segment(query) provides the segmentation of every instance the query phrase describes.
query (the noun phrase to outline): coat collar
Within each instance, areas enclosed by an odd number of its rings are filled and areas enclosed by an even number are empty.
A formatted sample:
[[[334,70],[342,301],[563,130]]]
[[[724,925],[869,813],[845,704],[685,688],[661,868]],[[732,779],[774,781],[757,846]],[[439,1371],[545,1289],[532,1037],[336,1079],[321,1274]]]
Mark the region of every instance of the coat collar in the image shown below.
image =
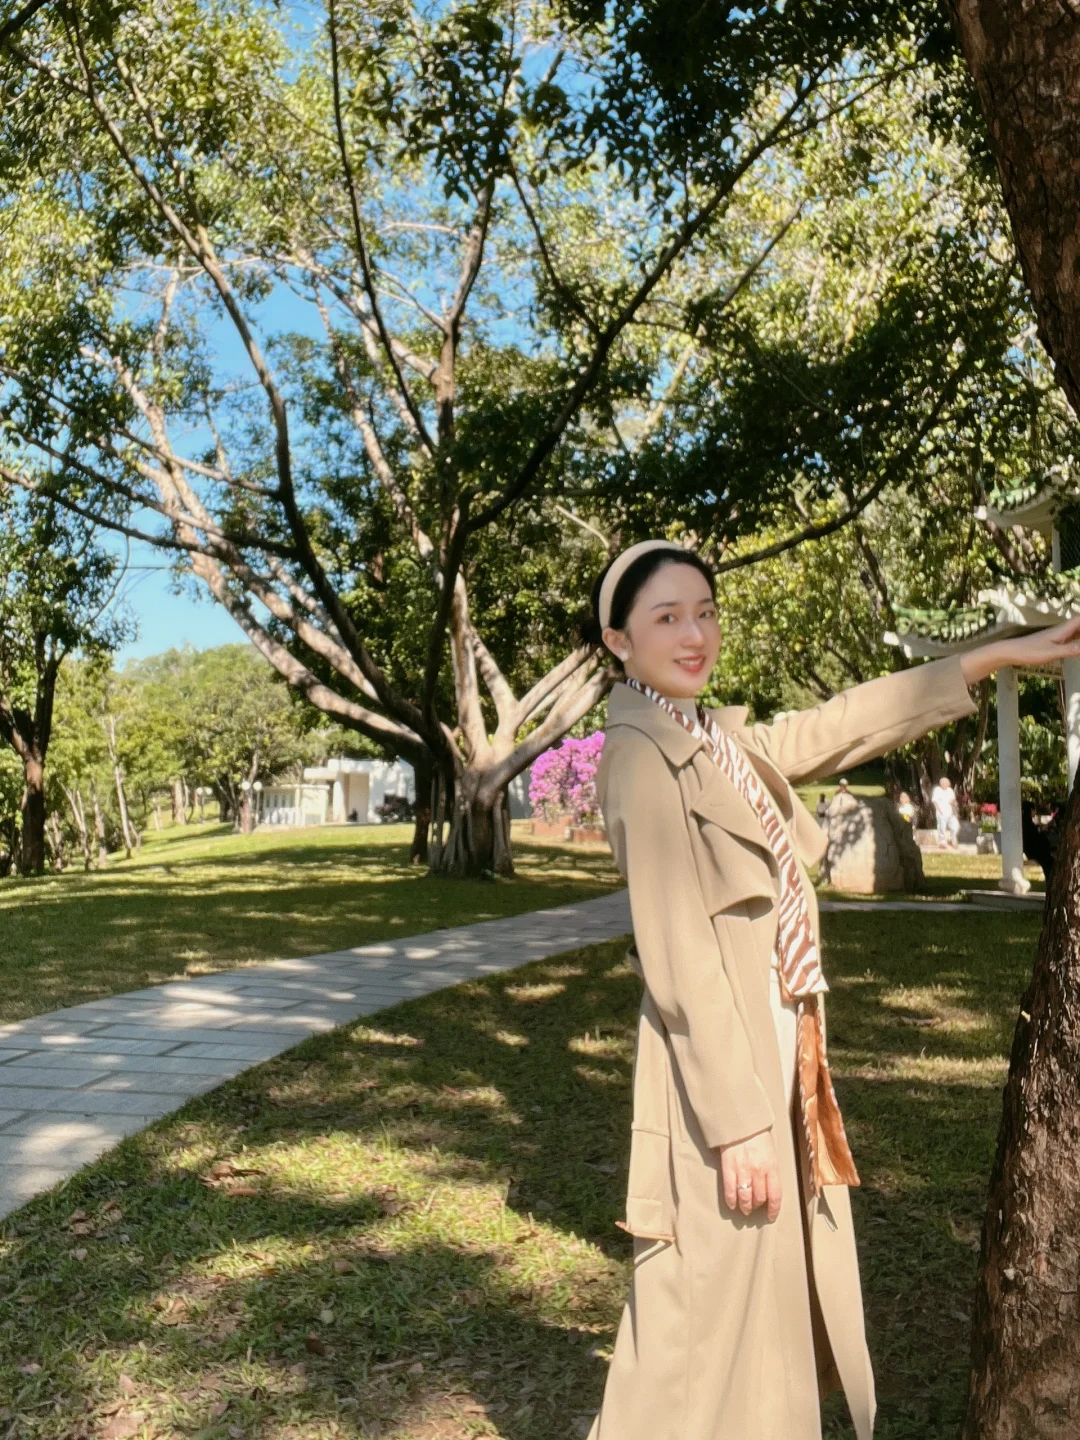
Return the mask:
[[[623,725],[638,729],[650,737],[675,769],[685,766],[703,746],[701,739],[693,735],[644,694],[623,683],[617,683],[610,692],[608,700],[607,728]],[[739,741],[778,802],[784,819],[790,822],[793,817],[793,804],[787,780],[754,746],[746,744],[745,735],[739,735]],[[747,706],[731,705],[712,709],[708,711],[724,731],[739,731],[744,729],[748,714]],[[718,767],[710,764],[707,773],[706,788],[716,787],[732,796],[751,813],[751,808]],[[690,713],[691,702],[675,701]]]
[[[608,700],[607,729],[623,724],[638,729],[650,737],[673,766],[679,768],[685,765],[702,746],[701,739],[693,735],[644,694],[623,683],[617,683],[610,692]]]
[[[654,741],[672,764],[677,767],[685,765],[702,746],[702,741],[686,730],[656,704],[640,692],[623,683],[617,683],[610,692],[608,702],[607,726],[628,725],[645,733]],[[747,706],[732,705],[711,709],[709,713],[723,730],[735,730],[744,727],[748,714]],[[691,702],[674,701],[681,706],[690,706]]]

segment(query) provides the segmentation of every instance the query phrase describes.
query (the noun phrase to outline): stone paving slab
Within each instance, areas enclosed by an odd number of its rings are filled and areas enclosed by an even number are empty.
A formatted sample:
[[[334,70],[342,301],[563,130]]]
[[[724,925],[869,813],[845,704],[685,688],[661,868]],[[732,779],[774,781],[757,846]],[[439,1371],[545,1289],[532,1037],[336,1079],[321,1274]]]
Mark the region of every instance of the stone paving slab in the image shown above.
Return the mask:
[[[329,953],[251,966],[102,999],[0,1027],[0,1217],[61,1181],[129,1135],[250,1066],[267,1060],[305,1039],[408,999],[628,933],[630,926],[626,893],[619,892],[577,904]]]

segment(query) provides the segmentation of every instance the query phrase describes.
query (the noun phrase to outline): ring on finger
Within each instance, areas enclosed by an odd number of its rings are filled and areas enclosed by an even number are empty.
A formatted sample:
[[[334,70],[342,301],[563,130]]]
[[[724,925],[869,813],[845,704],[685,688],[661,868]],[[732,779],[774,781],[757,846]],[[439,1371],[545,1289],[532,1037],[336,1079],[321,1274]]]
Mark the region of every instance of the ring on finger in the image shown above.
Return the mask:
[[[737,1190],[741,1192],[747,1192],[752,1191],[753,1187],[752,1182],[745,1182],[737,1185]]]

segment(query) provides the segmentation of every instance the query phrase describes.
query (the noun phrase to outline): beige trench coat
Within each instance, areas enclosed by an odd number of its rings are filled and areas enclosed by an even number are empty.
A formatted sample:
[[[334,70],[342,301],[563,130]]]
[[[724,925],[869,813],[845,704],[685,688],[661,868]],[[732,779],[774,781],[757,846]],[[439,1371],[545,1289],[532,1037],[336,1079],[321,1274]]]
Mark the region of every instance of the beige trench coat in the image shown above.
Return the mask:
[[[645,985],[637,1042],[626,1227],[635,1237],[634,1274],[592,1440],[821,1440],[819,1395],[842,1384],[859,1440],[871,1440],[875,1411],[874,1384],[866,1343],[854,1233],[847,1187],[827,1187],[821,1200],[807,1199],[805,1158],[784,1085],[769,990],[778,896],[778,872],[755,813],[693,737],[640,692],[619,684],[612,692],[598,786],[612,851],[629,888],[636,956]],[[974,710],[958,659],[947,659],[869,682],[772,724],[747,725],[744,707],[713,712],[743,747],[777,803],[796,851],[816,932],[817,899],[805,870],[822,855],[826,838],[789,784],[831,775],[893,749]],[[776,1223],[729,1212],[724,1203],[716,1148],[772,1127],[785,1197]]]

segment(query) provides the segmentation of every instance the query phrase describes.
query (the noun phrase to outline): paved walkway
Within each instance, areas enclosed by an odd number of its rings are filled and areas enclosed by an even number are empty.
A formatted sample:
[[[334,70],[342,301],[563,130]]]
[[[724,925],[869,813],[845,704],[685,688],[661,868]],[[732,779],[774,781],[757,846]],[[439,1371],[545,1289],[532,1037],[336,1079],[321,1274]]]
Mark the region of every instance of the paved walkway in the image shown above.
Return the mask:
[[[123,1138],[248,1068],[269,1059],[309,1037],[410,998],[630,932],[630,918],[625,890],[586,902],[347,950],[242,968],[119,995],[0,1027],[0,1217],[78,1170]],[[973,910],[971,904],[927,901],[825,901],[821,910]]]
[[[582,903],[326,954],[247,967],[115,996],[0,1027],[0,1217],[77,1171],[125,1137],[249,1067],[269,1059],[305,1039],[407,999],[627,933],[630,919],[624,891]]]

